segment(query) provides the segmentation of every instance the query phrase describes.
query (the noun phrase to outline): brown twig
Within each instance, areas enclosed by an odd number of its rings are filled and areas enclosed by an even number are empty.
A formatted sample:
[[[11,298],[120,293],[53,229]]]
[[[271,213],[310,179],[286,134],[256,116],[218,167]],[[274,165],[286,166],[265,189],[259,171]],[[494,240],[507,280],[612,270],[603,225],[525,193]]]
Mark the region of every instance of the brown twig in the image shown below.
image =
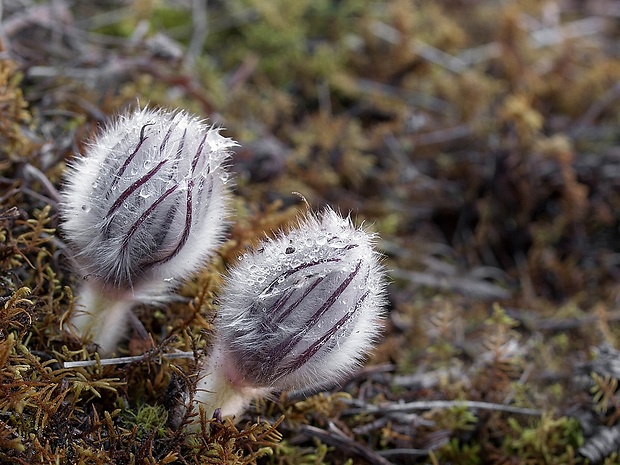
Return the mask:
[[[420,401],[405,403],[396,403],[376,405],[365,403],[355,399],[350,400],[344,400],[342,401],[359,407],[342,411],[343,415],[350,415],[362,413],[380,413],[407,412],[423,410],[442,409],[446,409],[465,406],[469,409],[475,409],[533,416],[540,416],[543,412],[538,409],[523,408],[488,402],[475,401],[449,400]]]
[[[341,432],[329,431],[309,425],[300,425],[299,429],[304,433],[310,436],[314,437],[327,444],[335,447],[343,451],[348,455],[355,455],[363,458],[373,465],[392,465],[393,463],[382,457],[376,452],[343,434]]]

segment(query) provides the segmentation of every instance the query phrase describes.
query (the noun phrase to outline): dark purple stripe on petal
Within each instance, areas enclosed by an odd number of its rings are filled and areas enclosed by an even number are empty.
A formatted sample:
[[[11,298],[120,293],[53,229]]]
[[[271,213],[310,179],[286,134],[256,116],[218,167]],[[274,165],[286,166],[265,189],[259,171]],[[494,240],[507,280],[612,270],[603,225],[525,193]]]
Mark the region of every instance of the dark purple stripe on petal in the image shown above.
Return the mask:
[[[300,297],[294,302],[276,319],[275,323],[279,323],[283,322],[300,303],[316,288],[319,283],[323,281],[324,277],[319,277],[315,280],[308,286],[306,288]],[[273,312],[274,314],[278,312],[283,304],[278,308],[274,308]]]
[[[285,291],[272,306],[270,310],[271,316],[275,317],[294,292],[294,289],[290,288],[285,290]],[[278,323],[278,320],[273,322]]]
[[[312,344],[298,357],[281,370],[283,371],[278,376],[283,376],[291,373],[302,367],[306,363],[322,348],[324,344],[336,334],[357,312],[361,307],[369,294],[367,290],[360,298],[353,309],[345,314],[330,330]]]
[[[214,180],[212,176],[207,176],[202,178],[201,176],[198,189],[198,199],[197,204],[202,207],[203,210],[207,209],[211,201],[212,195],[213,194]],[[208,187],[206,190],[206,195],[203,199],[203,197],[205,190],[204,186],[206,181],[208,183]]]
[[[194,173],[199,160],[202,155],[208,132],[209,131],[205,131],[205,133],[200,143],[192,162],[192,176]]]
[[[263,291],[264,293],[268,293],[272,291],[275,287],[285,279],[298,272],[304,269],[323,264],[333,262],[340,262],[341,258],[333,257],[331,258],[323,259],[301,264],[280,274],[274,279],[271,282]]]
[[[186,215],[184,228],[182,236],[174,250],[166,256],[151,263],[148,265],[150,266],[167,262],[177,255],[187,242],[191,230],[192,222],[193,208],[192,204],[193,180],[190,180],[188,184],[186,206]]]
[[[360,260],[357,264],[355,269],[348,276],[329,297],[323,304],[312,316],[307,322],[307,324],[297,333],[288,337],[274,348],[272,351],[272,355],[287,353],[301,341],[304,336],[310,329],[314,327],[323,316],[329,310],[350,284],[361,268],[362,261]]]
[[[357,244],[349,244],[345,246],[338,249],[342,252],[355,248],[359,245]],[[336,236],[334,236],[328,239],[328,244],[332,244],[334,241],[341,240]]]
[[[185,140],[187,132],[187,128],[185,128],[183,134],[183,135],[179,141],[178,147],[177,148],[176,159],[180,159],[182,157]]]
[[[127,158],[117,173],[115,178],[112,183],[118,182],[123,175],[129,165],[143,144],[149,137],[144,135],[145,129],[146,127],[155,124],[153,123],[146,123],[141,129],[140,135],[140,139],[135,149]]]
[[[159,197],[138,219],[131,227],[126,235],[123,240],[122,247],[124,249],[126,249],[132,236],[134,235],[140,226],[152,213],[162,202],[178,188],[178,185],[177,185],[170,188]]]
[[[142,186],[150,180],[162,167],[168,160],[162,160],[157,166],[152,169],[145,175],[136,181],[125,190],[116,200],[107,213],[107,217],[108,217],[117,210],[124,201],[137,189]]]
[[[178,125],[178,121],[175,121],[176,117],[176,115],[171,123],[169,128],[163,139],[159,149],[160,153],[163,153],[170,138],[174,130]]]

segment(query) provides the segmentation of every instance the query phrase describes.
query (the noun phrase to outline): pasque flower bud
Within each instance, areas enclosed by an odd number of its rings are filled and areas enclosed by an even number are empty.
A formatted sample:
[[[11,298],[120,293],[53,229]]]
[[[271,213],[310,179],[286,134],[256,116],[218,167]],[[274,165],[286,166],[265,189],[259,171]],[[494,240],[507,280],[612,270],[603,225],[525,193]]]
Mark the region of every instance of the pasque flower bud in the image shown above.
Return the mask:
[[[221,136],[219,132],[184,112],[143,109],[122,116],[108,125],[90,145],[85,156],[76,159],[67,174],[61,209],[65,234],[75,253],[75,258],[86,278],[81,300],[84,310],[70,321],[80,335],[91,339],[106,351],[113,349],[129,308],[136,302],[163,300],[168,290],[199,268],[221,242],[225,225],[228,174],[224,165],[235,142]]]
[[[373,248],[374,237],[352,225],[351,221],[328,209],[319,217],[312,215],[302,221],[296,229],[264,242],[253,252],[245,254],[231,271],[221,295],[219,312],[215,322],[217,334],[214,348],[206,362],[196,389],[195,400],[210,416],[217,408],[224,416],[238,414],[253,397],[274,391],[330,384],[347,374],[360,364],[363,357],[376,340],[379,333],[385,298],[384,272]]]

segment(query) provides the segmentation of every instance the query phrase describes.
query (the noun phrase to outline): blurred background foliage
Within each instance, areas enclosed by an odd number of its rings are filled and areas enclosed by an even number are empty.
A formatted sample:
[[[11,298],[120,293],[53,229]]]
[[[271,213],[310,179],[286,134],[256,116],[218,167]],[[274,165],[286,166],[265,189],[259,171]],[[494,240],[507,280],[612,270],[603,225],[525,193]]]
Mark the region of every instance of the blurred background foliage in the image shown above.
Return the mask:
[[[260,463],[289,464],[414,463],[513,464],[620,463],[619,324],[620,214],[620,8],[614,0],[396,0],[374,1],[352,0],[106,0],[97,2],[4,0],[0,36],[0,459],[5,463]],[[236,174],[235,214],[229,240],[209,266],[180,290],[180,299],[164,308],[135,310],[149,336],[133,331],[121,355],[149,354],[134,363],[64,369],[64,362],[98,358],[60,330],[64,316],[72,307],[76,280],[59,223],[54,188],[59,188],[67,161],[81,151],[107,117],[144,104],[185,109],[203,116],[242,144],[230,163]],[[199,352],[209,343],[221,275],[238,254],[274,228],[285,227],[305,208],[298,191],[314,210],[328,203],[381,235],[379,246],[391,275],[390,307],[382,342],[363,370],[328,393],[284,393],[277,399],[258,401],[237,424],[213,422],[211,436],[185,434],[167,427],[166,397],[171,380],[188,375],[194,361],[163,360],[159,354],[183,349]]]

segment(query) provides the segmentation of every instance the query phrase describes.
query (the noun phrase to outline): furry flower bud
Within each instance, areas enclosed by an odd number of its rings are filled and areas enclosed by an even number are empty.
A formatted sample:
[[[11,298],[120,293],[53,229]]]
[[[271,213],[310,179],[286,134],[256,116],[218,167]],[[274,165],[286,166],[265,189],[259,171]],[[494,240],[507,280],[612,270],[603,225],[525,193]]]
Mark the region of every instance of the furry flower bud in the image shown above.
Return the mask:
[[[144,109],[122,117],[108,126],[91,145],[85,157],[77,159],[67,177],[62,206],[65,233],[77,252],[76,258],[86,273],[102,285],[129,290],[145,281],[184,278],[199,267],[220,242],[224,228],[225,204],[225,186],[228,176],[223,167],[229,148],[237,144],[184,112],[177,113]]]
[[[109,306],[110,298],[124,301],[157,300],[172,286],[200,267],[222,240],[225,225],[227,173],[224,166],[230,149],[237,143],[221,136],[219,132],[186,113],[144,109],[122,116],[108,125],[91,144],[84,157],[76,159],[67,175],[61,208],[66,236],[75,253],[75,258],[88,280],[89,289],[85,293],[86,311],[93,316],[103,310],[96,307]],[[93,329],[93,318],[73,321],[81,335]]]
[[[353,226],[350,220],[328,209],[319,217],[311,216],[301,222],[295,230],[264,242],[256,251],[244,255],[232,270],[221,296],[221,305],[216,319],[217,341],[197,386],[196,400],[203,403],[208,414],[218,407],[223,415],[233,415],[239,412],[252,397],[274,390],[283,390],[328,384],[347,374],[357,366],[378,337],[385,299],[385,284],[384,273],[373,248],[374,237]]]

